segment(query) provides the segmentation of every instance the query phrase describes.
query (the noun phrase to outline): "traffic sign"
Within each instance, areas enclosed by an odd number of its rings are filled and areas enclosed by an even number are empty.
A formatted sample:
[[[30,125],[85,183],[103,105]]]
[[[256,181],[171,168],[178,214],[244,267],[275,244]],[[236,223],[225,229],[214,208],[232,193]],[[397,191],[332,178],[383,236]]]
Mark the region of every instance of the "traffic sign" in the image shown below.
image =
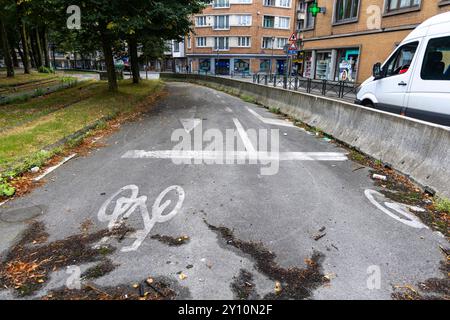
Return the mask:
[[[293,43],[290,45],[288,50],[291,51],[297,51],[298,49],[295,43]]]
[[[295,33],[293,33],[289,39],[290,42],[296,42],[298,39],[297,34]]]

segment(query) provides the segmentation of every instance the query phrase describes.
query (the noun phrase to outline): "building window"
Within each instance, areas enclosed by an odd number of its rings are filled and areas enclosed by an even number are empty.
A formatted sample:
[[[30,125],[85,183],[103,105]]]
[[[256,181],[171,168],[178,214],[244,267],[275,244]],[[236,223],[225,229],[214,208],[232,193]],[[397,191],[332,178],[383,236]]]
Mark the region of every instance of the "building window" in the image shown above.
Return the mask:
[[[229,29],[229,16],[225,15],[220,15],[222,16],[214,16],[214,29]]]
[[[229,48],[229,38],[227,37],[215,37],[215,44],[214,49],[217,50],[228,50]]]
[[[277,48],[282,49],[283,49],[286,44],[287,44],[288,40],[287,38],[277,38]]]
[[[280,7],[284,7],[289,8],[291,7],[291,0],[280,0],[279,5]]]
[[[266,59],[264,59],[260,61],[260,72],[269,72],[270,70],[270,60]]]
[[[250,37],[238,37],[238,46],[241,47],[250,47]]]
[[[196,38],[197,40],[197,47],[206,47],[206,37],[200,37]]]
[[[298,30],[300,31],[314,28],[315,18],[309,10],[309,7],[314,3],[308,2],[304,0],[300,0],[298,7],[298,11],[302,14],[302,18],[298,20]]]
[[[190,34],[187,38],[187,48],[190,49],[191,49],[191,38]]]
[[[179,53],[180,51],[180,43],[179,43],[175,41],[173,45],[173,50],[175,53]]]
[[[275,6],[276,4],[276,0],[264,0],[264,1],[263,5],[266,6]]]
[[[209,72],[211,66],[210,59],[200,59],[199,62],[199,70],[203,72]]]
[[[418,8],[420,5],[420,0],[387,0],[387,11],[389,12],[398,10],[403,9]]]
[[[316,64],[315,78],[321,80],[332,80],[333,78],[333,71],[331,68],[332,60],[332,56],[331,52],[319,52],[321,53],[317,53]]]
[[[262,48],[265,49],[272,49],[273,47],[273,42],[274,38],[270,37],[264,37],[262,43]]]
[[[336,5],[335,18],[335,22],[340,22],[357,19],[359,7],[359,0],[337,0]]]
[[[200,16],[198,17],[197,18],[197,27],[207,26],[205,25],[207,25],[206,16]]]
[[[279,20],[279,28],[285,29],[289,29],[290,22],[290,18],[284,17],[280,17]]]
[[[216,8],[229,8],[230,6],[230,1],[228,0],[214,0],[213,3],[213,7]]]
[[[250,15],[240,15],[238,18],[238,24],[241,26],[251,26],[251,22],[252,16]]]
[[[425,54],[425,58],[421,72],[421,78],[424,80],[443,80],[450,81],[450,37],[443,37],[441,38],[431,39],[428,44],[428,46]]]
[[[264,16],[263,21],[263,27],[266,28],[274,28],[275,24],[275,17],[271,16]]]
[[[351,49],[342,49],[338,50],[337,57],[336,69],[335,74],[335,81],[344,81],[355,82],[357,77],[358,72],[358,68],[359,58],[360,52],[358,48]]]

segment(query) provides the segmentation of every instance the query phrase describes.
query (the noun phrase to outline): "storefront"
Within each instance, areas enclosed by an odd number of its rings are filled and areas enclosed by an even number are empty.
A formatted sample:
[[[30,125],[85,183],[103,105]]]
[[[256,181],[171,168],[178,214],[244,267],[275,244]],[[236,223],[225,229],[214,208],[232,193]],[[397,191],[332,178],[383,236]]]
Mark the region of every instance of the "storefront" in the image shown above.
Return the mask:
[[[199,71],[202,72],[210,72],[211,70],[211,63],[210,59],[199,59]]]
[[[358,71],[358,66],[360,51],[357,47],[354,49],[338,49],[337,60],[335,75],[335,81],[344,81],[355,82],[357,77]]]
[[[269,73],[270,72],[271,64],[271,60],[269,59],[261,59],[260,62],[259,72],[265,73]]]
[[[325,52],[319,52],[317,53],[316,60],[315,79],[320,80],[333,80],[333,76],[332,61],[332,53],[331,51],[327,51]]]
[[[316,50],[308,51],[304,52],[303,65],[303,77],[319,80],[340,81],[357,82],[358,69],[360,56],[360,48],[340,48],[342,49]]]
[[[250,60],[246,59],[235,59],[234,62],[234,73],[239,74],[249,74],[250,72]]]
[[[218,59],[216,60],[215,71],[217,75],[229,75],[230,73],[230,59]]]

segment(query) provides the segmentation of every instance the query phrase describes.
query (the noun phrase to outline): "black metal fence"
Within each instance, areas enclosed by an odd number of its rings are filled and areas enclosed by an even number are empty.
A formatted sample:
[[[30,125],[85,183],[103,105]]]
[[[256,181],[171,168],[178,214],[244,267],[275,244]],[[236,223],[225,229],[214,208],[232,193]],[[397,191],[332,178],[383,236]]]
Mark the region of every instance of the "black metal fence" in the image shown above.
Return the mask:
[[[276,87],[280,87],[288,90],[299,91],[314,94],[319,94],[323,96],[341,98],[339,99],[355,100],[359,84],[346,81],[340,81],[318,80],[296,76],[275,75],[263,74],[253,74],[253,83]]]

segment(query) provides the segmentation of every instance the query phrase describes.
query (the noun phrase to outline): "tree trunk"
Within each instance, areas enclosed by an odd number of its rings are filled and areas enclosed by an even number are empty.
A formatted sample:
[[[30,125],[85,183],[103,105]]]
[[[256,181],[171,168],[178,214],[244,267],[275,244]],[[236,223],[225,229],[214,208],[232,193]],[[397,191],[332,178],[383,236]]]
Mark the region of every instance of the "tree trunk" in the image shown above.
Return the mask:
[[[19,68],[19,63],[17,58],[17,54],[14,47],[11,47],[10,50],[11,50],[11,54],[13,65],[15,68]]]
[[[25,27],[25,34],[24,34],[27,47],[28,47],[29,52],[30,64],[32,68],[36,68],[37,64],[36,63],[34,52],[34,49],[32,45],[31,37],[29,31],[28,33]]]
[[[45,67],[49,68],[51,67],[50,62],[49,52],[48,43],[48,30],[46,26],[44,26],[41,36],[43,51],[44,59],[44,63]]]
[[[0,18],[0,32],[2,45],[3,55],[4,53],[4,58],[7,69],[7,77],[14,77],[14,68],[12,60],[10,54],[10,49],[6,31],[5,26],[2,20]]]
[[[129,38],[129,44],[128,42],[130,56],[131,68],[133,78],[133,82],[134,84],[138,84],[140,80],[140,74],[138,58],[137,39],[133,36]]]
[[[26,29],[23,23],[22,23],[20,27],[21,40],[22,44],[22,60],[24,68],[24,73],[29,75],[31,67],[30,62],[30,55],[29,48],[27,40]]]
[[[102,35],[102,39],[103,53],[104,55],[107,72],[109,89],[111,92],[117,92],[118,88],[116,71],[114,63],[114,59],[113,57],[111,40],[110,40],[109,36],[103,33]]]
[[[35,33],[36,52],[37,63],[38,67],[44,66],[43,65],[43,58],[41,42],[41,38],[39,32],[39,30],[36,26]]]

